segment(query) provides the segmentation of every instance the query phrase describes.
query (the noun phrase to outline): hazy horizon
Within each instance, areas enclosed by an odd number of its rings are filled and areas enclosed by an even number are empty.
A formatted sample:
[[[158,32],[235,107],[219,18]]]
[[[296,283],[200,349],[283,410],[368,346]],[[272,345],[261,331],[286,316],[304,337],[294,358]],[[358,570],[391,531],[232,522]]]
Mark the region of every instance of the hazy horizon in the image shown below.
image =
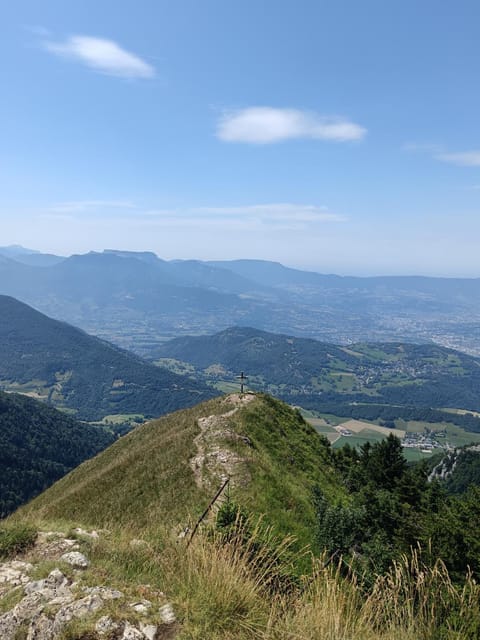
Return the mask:
[[[447,278],[459,278],[476,279],[480,277],[479,275],[465,275],[433,274],[413,272],[383,273],[371,272],[347,272],[322,270],[314,267],[304,266],[300,264],[288,264],[279,260],[268,260],[262,257],[258,257],[246,258],[242,256],[221,259],[215,258],[209,258],[183,257],[185,258],[163,256],[148,248],[140,249],[127,249],[123,247],[105,247],[101,249],[95,250],[88,249],[84,251],[70,253],[66,252],[43,251],[38,249],[21,245],[17,243],[12,245],[0,246],[0,250],[5,249],[17,249],[24,250],[28,253],[45,254],[55,255],[59,257],[66,258],[76,255],[86,255],[89,253],[100,253],[113,251],[117,252],[152,253],[162,260],[171,261],[187,261],[191,260],[204,262],[215,261],[224,261],[247,260],[271,262],[275,262],[280,264],[285,267],[305,271],[309,271],[325,275],[331,275],[361,277],[393,277],[408,276]]]

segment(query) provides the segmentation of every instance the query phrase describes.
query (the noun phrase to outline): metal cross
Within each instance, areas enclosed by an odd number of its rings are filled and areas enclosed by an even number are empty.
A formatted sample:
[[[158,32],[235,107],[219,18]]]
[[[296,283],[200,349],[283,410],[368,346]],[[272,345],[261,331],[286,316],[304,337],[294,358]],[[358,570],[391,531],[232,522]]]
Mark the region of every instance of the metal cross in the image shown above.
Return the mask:
[[[248,381],[248,377],[246,376],[245,375],[243,371],[242,371],[240,375],[235,377],[237,377],[238,380],[239,378],[241,388],[240,391],[241,394],[245,393],[244,392],[244,386],[247,379]]]

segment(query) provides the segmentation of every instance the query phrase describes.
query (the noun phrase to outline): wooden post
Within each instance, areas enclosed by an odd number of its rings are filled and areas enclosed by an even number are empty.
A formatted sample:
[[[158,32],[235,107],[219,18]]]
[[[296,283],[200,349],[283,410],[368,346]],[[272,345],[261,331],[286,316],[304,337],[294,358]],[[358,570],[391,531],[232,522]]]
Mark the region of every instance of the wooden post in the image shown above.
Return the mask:
[[[198,528],[201,523],[205,518],[227,485],[229,484],[230,478],[228,477],[221,486],[203,513],[198,520],[194,528],[188,541],[186,546],[188,548]]]

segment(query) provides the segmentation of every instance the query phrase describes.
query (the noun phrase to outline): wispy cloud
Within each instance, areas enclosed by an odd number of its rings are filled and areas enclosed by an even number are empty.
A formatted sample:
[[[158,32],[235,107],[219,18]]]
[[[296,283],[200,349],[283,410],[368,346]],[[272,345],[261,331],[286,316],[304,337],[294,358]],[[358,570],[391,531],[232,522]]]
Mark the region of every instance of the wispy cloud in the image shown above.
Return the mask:
[[[108,210],[129,209],[133,209],[137,206],[133,202],[122,200],[79,200],[57,203],[48,209],[49,213],[70,214],[94,213]]]
[[[431,143],[419,143],[409,142],[411,143],[406,143],[401,147],[405,151],[423,153],[437,154],[442,153],[443,149],[442,145]]]
[[[480,166],[480,150],[475,150],[471,151],[460,152],[446,153],[440,153],[433,156],[438,160],[460,166],[468,166],[472,167],[476,166]]]
[[[255,144],[269,144],[294,139],[310,139],[340,142],[362,140],[368,131],[363,127],[345,118],[322,115],[312,112],[295,109],[287,109],[264,107],[251,107],[224,113],[218,122],[216,134],[219,139],[225,142],[235,142]]]
[[[66,57],[83,63],[98,72],[124,78],[141,78],[146,79],[155,77],[155,68],[138,56],[124,49],[118,44],[112,40],[82,35],[72,35],[63,42],[44,41],[44,48],[54,54]]]
[[[347,219],[343,216],[331,211],[325,206],[304,204],[282,203],[257,204],[238,206],[210,207],[206,206],[165,209],[144,209],[129,201],[117,200],[83,200],[59,203],[46,209],[42,214],[48,218],[78,220],[107,220],[157,228],[199,229],[236,230],[250,231],[271,229],[277,231],[299,231],[316,228],[320,225],[331,223],[341,223]]]
[[[480,150],[475,150],[459,152],[450,152],[446,150],[444,146],[438,144],[408,143],[402,146],[404,151],[424,153],[431,155],[436,160],[460,166],[480,166]]]
[[[322,206],[287,203],[274,203],[270,204],[261,204],[225,207],[200,207],[173,211],[157,210],[149,210],[144,214],[159,226],[196,227],[212,227],[251,230],[263,228],[269,228],[277,230],[303,230],[323,223],[342,222],[346,220],[344,216],[334,213]]]
[[[339,222],[345,219],[341,216],[331,212],[324,206],[284,203],[274,203],[272,204],[264,204],[229,207],[204,207],[198,208],[194,211],[200,214],[208,214],[212,216],[255,216],[267,220],[271,219],[308,222]]]

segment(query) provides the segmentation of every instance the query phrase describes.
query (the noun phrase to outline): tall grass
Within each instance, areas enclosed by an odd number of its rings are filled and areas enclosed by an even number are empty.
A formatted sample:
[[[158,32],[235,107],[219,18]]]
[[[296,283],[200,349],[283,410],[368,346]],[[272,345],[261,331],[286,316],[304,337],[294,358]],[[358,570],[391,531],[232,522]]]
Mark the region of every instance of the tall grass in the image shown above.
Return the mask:
[[[340,562],[337,566],[317,569],[306,591],[292,601],[282,603],[283,611],[277,618],[277,623],[269,638],[291,640],[475,640],[480,639],[480,590],[471,575],[467,575],[463,587],[454,586],[444,564],[439,560],[431,567],[423,565],[419,550],[413,550],[410,556],[404,555],[400,561],[394,563],[387,575],[378,577],[370,593],[366,595],[362,583],[354,577],[345,578]]]
[[[131,540],[138,532],[124,529],[102,534],[99,540],[82,542],[92,564],[81,576],[85,584],[107,584],[121,590],[130,598],[145,597],[160,604],[172,601],[178,620],[175,630],[177,640],[334,640],[477,640],[480,636],[480,588],[469,574],[461,587],[454,584],[441,560],[430,566],[423,562],[420,550],[415,550],[395,563],[388,574],[377,578],[372,588],[367,592],[361,578],[347,572],[341,560],[326,566],[323,558],[312,561],[313,568],[306,576],[297,576],[295,569],[297,559],[290,539],[279,540],[260,522],[253,525],[249,522],[237,524],[230,532],[209,530],[207,526],[196,535],[189,546],[166,527],[148,535],[143,542]],[[121,618],[126,612],[121,609],[117,613]]]
[[[26,550],[33,545],[37,536],[37,532],[35,528],[28,524],[20,523],[5,522],[0,522],[0,560],[4,559]]]
[[[389,573],[378,578],[366,604],[369,622],[373,627],[390,629],[401,628],[415,633],[417,638],[424,640],[453,639],[463,640],[480,638],[480,590],[471,574],[467,574],[462,588],[454,585],[442,560],[437,560],[432,567],[422,563],[420,550],[413,550],[409,556],[405,555],[395,563]]]
[[[188,548],[176,546],[177,551],[172,569],[175,574],[175,582],[179,603],[184,612],[184,625],[182,638],[243,639],[263,638],[272,621],[272,602],[276,601],[276,593],[279,588],[283,592],[294,584],[294,576],[291,552],[292,538],[285,538],[280,540],[259,521],[255,524],[237,521],[235,526],[227,533],[223,531],[205,531],[191,542]]]

